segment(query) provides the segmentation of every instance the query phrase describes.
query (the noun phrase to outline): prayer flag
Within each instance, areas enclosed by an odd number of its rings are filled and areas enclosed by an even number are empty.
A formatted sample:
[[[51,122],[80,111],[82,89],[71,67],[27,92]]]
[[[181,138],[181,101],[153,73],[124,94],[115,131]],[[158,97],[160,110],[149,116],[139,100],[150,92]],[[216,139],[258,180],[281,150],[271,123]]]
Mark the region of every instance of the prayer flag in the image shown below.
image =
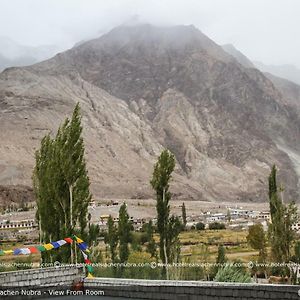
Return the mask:
[[[44,246],[46,250],[50,250],[54,248],[54,246],[50,243],[42,245]]]

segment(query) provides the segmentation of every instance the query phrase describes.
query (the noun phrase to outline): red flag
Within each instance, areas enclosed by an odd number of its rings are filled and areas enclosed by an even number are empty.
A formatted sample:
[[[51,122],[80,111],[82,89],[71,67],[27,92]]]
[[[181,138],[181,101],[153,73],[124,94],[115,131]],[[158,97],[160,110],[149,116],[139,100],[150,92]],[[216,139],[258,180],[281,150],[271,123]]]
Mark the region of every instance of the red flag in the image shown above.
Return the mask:
[[[29,249],[31,253],[39,253],[38,249],[35,247],[28,247],[28,249]]]
[[[64,238],[64,239],[67,243],[72,244],[73,240],[70,238]]]

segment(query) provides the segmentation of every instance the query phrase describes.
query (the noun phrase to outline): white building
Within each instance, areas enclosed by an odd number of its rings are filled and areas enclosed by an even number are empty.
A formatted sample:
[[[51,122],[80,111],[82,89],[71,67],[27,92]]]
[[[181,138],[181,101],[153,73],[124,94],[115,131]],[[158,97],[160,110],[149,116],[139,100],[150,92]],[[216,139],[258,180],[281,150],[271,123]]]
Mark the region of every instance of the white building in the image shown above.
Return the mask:
[[[36,221],[32,219],[33,220],[26,220],[16,221],[12,221],[4,220],[0,222],[0,229],[31,229],[37,226],[38,225],[34,222]]]
[[[223,213],[214,213],[216,214],[212,214],[207,217],[206,216],[206,221],[209,223],[216,222],[225,221],[226,217],[227,216]]]
[[[260,212],[258,216],[259,219],[270,220],[271,216],[270,218],[270,212],[266,211],[264,212]]]
[[[252,210],[236,209],[229,208],[229,212],[232,219],[239,218],[246,218],[250,217],[253,212]]]

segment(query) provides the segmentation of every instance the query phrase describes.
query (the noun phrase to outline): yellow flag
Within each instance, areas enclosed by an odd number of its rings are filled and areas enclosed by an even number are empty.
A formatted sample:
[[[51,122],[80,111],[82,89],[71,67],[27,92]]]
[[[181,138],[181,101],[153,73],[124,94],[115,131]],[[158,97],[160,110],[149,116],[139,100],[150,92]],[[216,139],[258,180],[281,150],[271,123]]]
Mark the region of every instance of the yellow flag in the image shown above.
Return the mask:
[[[50,250],[54,248],[54,246],[50,243],[42,245],[44,246],[46,250]]]
[[[94,278],[94,276],[90,273],[89,272],[87,278]]]
[[[3,250],[4,254],[12,254],[15,252],[12,250],[4,250],[4,252]]]
[[[83,243],[83,240],[81,239],[76,236],[76,239],[77,243]]]

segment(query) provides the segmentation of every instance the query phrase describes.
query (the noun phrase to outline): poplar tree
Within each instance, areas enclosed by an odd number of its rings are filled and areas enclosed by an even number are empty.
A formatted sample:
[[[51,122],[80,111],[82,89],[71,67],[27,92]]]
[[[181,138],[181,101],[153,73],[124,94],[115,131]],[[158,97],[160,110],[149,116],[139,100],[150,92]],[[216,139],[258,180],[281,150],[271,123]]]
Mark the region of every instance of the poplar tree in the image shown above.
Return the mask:
[[[223,245],[219,245],[218,247],[218,251],[216,261],[216,265],[215,265],[212,267],[209,275],[210,279],[214,279],[219,270],[225,267],[225,262],[226,264],[227,260],[225,249]]]
[[[260,262],[265,262],[267,253],[266,252],[266,239],[262,224],[256,224],[249,227],[247,238],[247,241],[252,248],[258,250],[259,250],[259,258]]]
[[[89,191],[89,182],[84,155],[85,150],[82,135],[81,117],[79,104],[77,103],[73,112],[71,120],[67,118],[62,128],[59,132],[56,139],[60,150],[58,154],[60,158],[61,170],[64,177],[65,187],[68,192],[68,197],[63,199],[67,201],[62,201],[67,217],[67,233],[72,236],[75,232],[74,228],[79,228],[79,233],[82,237],[87,226],[87,222],[88,206],[91,199],[91,195]],[[73,251],[71,251],[71,263],[73,260]],[[74,254],[77,251],[75,243],[74,244]]]
[[[77,232],[84,237],[86,232],[87,222],[88,207],[91,197],[89,189],[89,182],[84,155],[85,150],[82,135],[81,117],[79,104],[77,104],[73,112],[71,120],[67,118],[56,134],[55,138],[51,138],[50,135],[45,136],[41,143],[41,147],[36,153],[36,164],[33,174],[33,183],[37,201],[37,217],[39,224],[41,233],[41,241],[47,242],[61,239],[67,236],[71,236]],[[64,262],[70,259],[72,263],[74,254],[72,250],[68,256],[65,252],[61,258]],[[61,254],[64,250],[59,249]]]
[[[119,214],[118,230],[119,242],[119,258],[121,263],[123,263],[127,262],[129,255],[129,246],[128,246],[131,239],[131,232],[132,224],[131,224],[127,210],[127,206],[124,202],[120,207]]]
[[[171,263],[175,262],[177,263],[179,262],[180,252],[180,248],[179,233],[181,232],[182,226],[179,217],[172,215],[168,221],[167,234],[166,245],[167,243],[167,254],[168,262]]]
[[[276,212],[280,209],[282,204],[278,196],[277,191],[278,193],[277,186],[277,177],[276,179],[277,174],[277,170],[275,165],[273,165],[269,177],[268,182],[269,180],[269,195],[270,209],[270,213],[272,221],[273,222],[274,221],[273,218],[275,218]]]
[[[87,223],[88,205],[91,199],[91,195],[89,191],[89,178],[87,173],[86,162],[84,156],[85,149],[82,134],[81,117],[79,104],[77,104],[73,112],[71,120],[66,119],[65,123],[59,133],[56,139],[59,146],[59,152],[61,168],[68,191],[68,197],[66,205],[69,209],[69,215],[70,219],[68,223],[70,234],[72,234],[76,226],[79,226],[81,233],[85,230]]]
[[[147,245],[147,252],[150,253],[151,257],[156,257],[156,244],[153,236],[154,232],[154,228],[153,225],[152,220],[150,220],[146,227],[146,232],[148,244]]]
[[[284,210],[282,202],[278,194],[277,185],[277,170],[275,165],[273,165],[269,177],[269,199],[271,222],[269,225],[268,233],[271,246],[271,251],[273,259],[277,262],[284,262],[284,251],[285,253],[284,244]]]
[[[150,182],[152,186],[156,193],[156,197],[157,223],[157,230],[159,234],[160,238],[159,245],[159,249],[160,257],[164,265],[163,270],[163,276],[166,275],[167,279],[169,278],[168,274],[168,270],[166,266],[170,261],[170,244],[171,240],[167,235],[172,234],[169,230],[173,227],[169,225],[170,217],[170,207],[169,202],[171,198],[171,194],[169,190],[169,183],[172,177],[172,173],[175,167],[175,157],[171,152],[167,150],[163,150],[160,155],[157,162],[154,167],[152,178]],[[174,240],[174,237],[171,239]]]
[[[218,250],[218,254],[216,259],[216,263],[222,265],[220,264],[225,264],[227,261],[225,250],[224,246],[223,245],[219,245]]]
[[[185,203],[183,201],[182,208],[182,215],[183,227],[185,230],[187,222],[186,211]]]
[[[271,220],[271,224],[269,224],[268,236],[270,241],[271,249],[272,256],[275,262],[287,262],[290,258],[290,250],[292,246],[293,241],[295,238],[295,233],[292,228],[292,225],[296,223],[298,219],[297,209],[294,202],[292,202],[288,205],[284,205],[280,196],[279,195],[277,187],[277,179],[276,175],[277,171],[275,165],[273,165],[269,178],[269,199]]]
[[[107,224],[108,228],[108,231],[105,237],[105,243],[109,245],[110,254],[111,258],[111,260],[114,264],[117,260],[117,255],[116,251],[118,243],[118,230],[114,223],[114,222],[111,216],[109,216]]]
[[[66,227],[64,214],[59,205],[59,198],[63,191],[60,186],[61,182],[61,176],[57,170],[58,158],[56,155],[56,146],[55,141],[51,139],[50,135],[46,135],[41,142],[41,148],[36,153],[36,164],[33,175],[33,185],[37,201],[37,211],[36,215],[39,226],[40,242],[46,242],[61,239],[61,236],[66,234]],[[53,252],[46,252],[42,253],[42,257],[43,261],[60,260],[65,261],[68,256],[62,248],[54,254]]]

